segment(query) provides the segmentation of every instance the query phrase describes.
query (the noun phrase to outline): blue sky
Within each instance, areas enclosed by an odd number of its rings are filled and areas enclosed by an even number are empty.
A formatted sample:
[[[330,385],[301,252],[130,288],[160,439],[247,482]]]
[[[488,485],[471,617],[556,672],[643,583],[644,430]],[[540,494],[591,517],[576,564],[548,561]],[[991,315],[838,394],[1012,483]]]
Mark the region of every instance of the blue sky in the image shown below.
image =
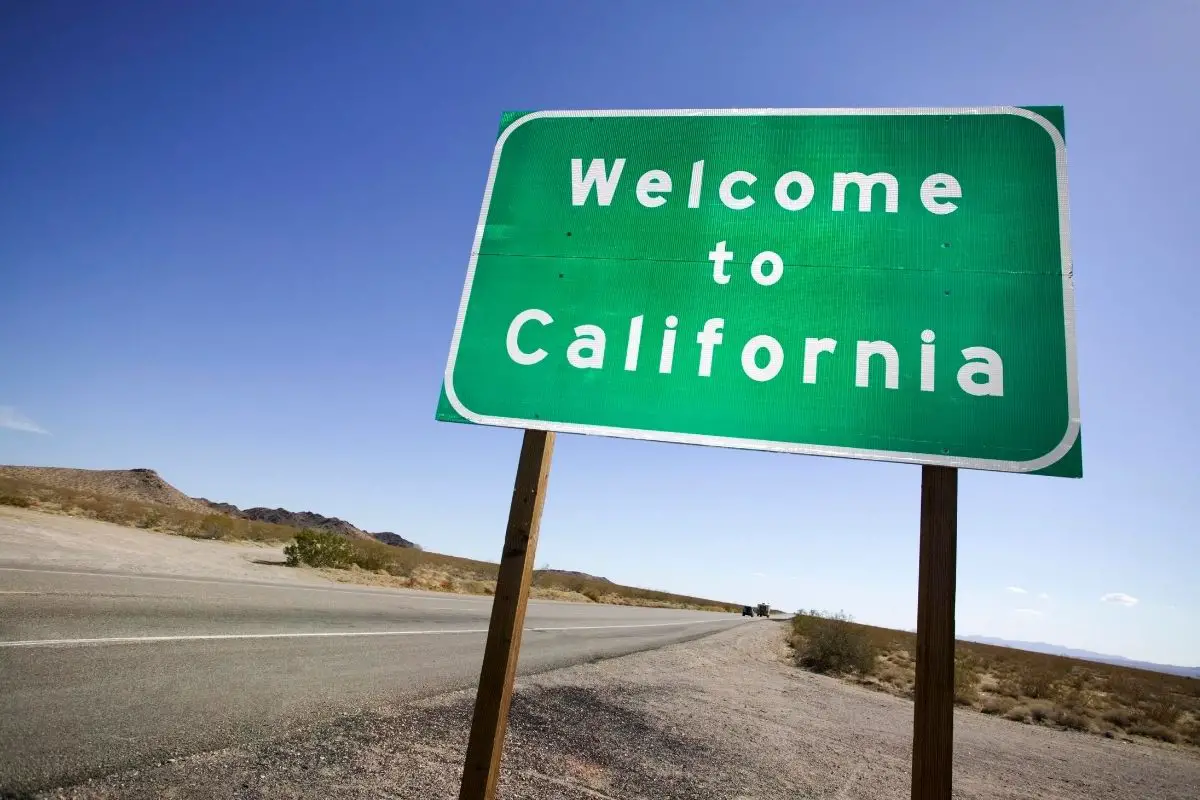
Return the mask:
[[[1200,98],[1199,5],[1180,3],[524,3],[500,4],[355,2],[25,3],[0,5],[0,463],[106,468],[152,467],[185,492],[236,503],[318,510],[375,530],[395,530],[437,551],[495,560],[500,551],[520,432],[434,422],[434,408],[500,113],[505,109],[775,106],[1064,105],[1066,110],[1085,462],[1082,481],[975,472],[961,474],[957,631],[1038,640],[1166,662],[1200,664],[1200,564],[1196,345]],[[862,621],[904,628],[915,625],[920,471],[917,467],[564,436],[558,442],[537,561],[629,583],[778,607],[844,609]]]

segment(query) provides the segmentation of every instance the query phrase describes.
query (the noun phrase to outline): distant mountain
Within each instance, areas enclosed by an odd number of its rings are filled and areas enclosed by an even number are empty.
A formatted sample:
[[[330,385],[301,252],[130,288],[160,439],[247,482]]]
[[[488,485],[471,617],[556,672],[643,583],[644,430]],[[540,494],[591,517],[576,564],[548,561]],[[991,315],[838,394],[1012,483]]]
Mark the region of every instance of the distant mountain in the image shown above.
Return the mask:
[[[550,575],[583,579],[596,581],[606,583],[613,583],[609,579],[582,572],[557,569],[544,568],[534,570],[534,575]]]
[[[1134,660],[1123,657],[1040,642],[1021,641],[981,636],[960,636],[959,639],[972,642],[1012,648],[1103,663],[1200,679],[1200,667],[1187,667]]]
[[[238,515],[246,519],[261,521],[303,529],[322,530],[339,534],[352,538],[369,538],[368,534],[347,521],[334,517],[327,517],[318,513],[307,511],[295,512],[280,508],[253,507],[241,510]]]
[[[336,517],[329,517],[310,511],[295,512],[280,508],[257,507],[241,509],[232,504],[212,501],[205,498],[196,498],[197,502],[204,504],[208,509],[231,516],[249,520],[267,522],[302,529],[323,530],[356,539],[374,539],[383,543],[399,547],[417,547],[414,543],[393,532],[372,533],[361,529],[351,523]]]

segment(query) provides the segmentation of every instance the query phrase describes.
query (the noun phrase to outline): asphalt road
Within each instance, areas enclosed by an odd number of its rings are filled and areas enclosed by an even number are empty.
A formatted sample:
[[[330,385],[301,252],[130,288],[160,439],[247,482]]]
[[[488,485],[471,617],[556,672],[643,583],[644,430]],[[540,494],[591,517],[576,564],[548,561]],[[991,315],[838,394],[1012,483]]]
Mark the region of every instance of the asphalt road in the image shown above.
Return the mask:
[[[476,684],[492,598],[338,586],[321,587],[0,566],[0,793],[51,787],[183,754],[229,746],[356,709]],[[696,638],[743,623],[740,615],[533,601],[528,610],[519,669],[524,674]]]

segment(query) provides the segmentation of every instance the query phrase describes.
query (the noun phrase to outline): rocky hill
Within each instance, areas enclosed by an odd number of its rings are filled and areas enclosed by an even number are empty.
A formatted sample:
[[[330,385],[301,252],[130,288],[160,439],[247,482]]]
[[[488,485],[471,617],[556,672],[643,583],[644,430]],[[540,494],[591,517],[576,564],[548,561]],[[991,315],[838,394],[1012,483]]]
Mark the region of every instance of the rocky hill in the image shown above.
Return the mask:
[[[386,544],[399,547],[419,547],[415,543],[393,532],[376,532],[369,534],[374,538]]]
[[[372,533],[361,529],[351,523],[336,517],[329,517],[310,511],[295,512],[280,508],[257,507],[241,509],[232,504],[212,501],[205,498],[196,498],[197,502],[204,504],[208,509],[231,516],[249,520],[267,522],[302,529],[322,530],[357,539],[375,539],[390,545],[401,547],[415,547],[414,543],[397,534],[390,532]]]
[[[0,466],[0,475],[46,486],[142,503],[149,503],[202,513],[209,510],[206,505],[188,496],[165,481],[153,470],[144,468],[124,470],[96,470],[46,467]]]

